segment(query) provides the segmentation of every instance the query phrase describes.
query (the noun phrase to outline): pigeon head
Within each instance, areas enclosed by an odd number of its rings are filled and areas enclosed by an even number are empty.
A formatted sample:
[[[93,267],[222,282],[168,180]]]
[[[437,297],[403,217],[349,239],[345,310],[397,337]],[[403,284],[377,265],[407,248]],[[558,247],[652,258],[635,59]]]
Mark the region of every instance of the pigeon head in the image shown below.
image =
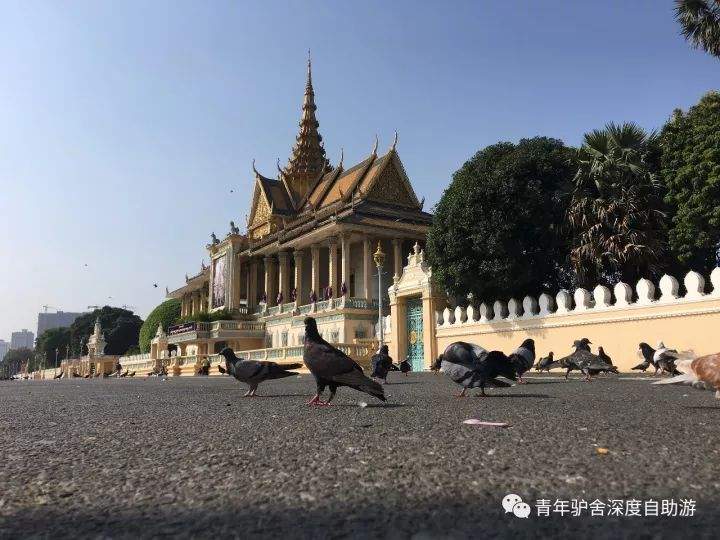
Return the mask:
[[[639,349],[644,359],[648,360],[652,360],[655,350],[648,344],[642,341],[639,345]]]
[[[226,347],[221,350],[218,354],[222,355],[226,360],[231,360],[235,358],[234,352],[230,347]]]
[[[521,345],[521,347],[529,350],[533,352],[534,355],[535,351],[535,344],[533,339],[525,339]]]
[[[385,355],[389,354],[389,349],[387,345],[382,345],[379,350],[380,355],[381,354],[385,354]]]
[[[576,349],[581,349],[589,351],[590,350],[589,346],[592,342],[587,338],[583,338],[579,340],[577,340],[573,343],[573,347]]]
[[[307,316],[304,320],[305,330],[305,336],[313,340],[319,340],[320,336],[318,331],[317,324],[316,320],[312,317]]]

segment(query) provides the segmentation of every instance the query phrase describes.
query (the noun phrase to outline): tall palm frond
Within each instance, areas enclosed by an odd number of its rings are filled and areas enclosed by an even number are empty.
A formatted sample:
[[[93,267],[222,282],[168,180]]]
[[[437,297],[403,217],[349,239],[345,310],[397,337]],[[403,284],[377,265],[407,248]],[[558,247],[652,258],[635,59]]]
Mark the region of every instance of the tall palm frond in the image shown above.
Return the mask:
[[[703,49],[710,54],[720,58],[720,0],[676,0],[675,10],[676,20],[682,25],[682,34],[693,47]]]

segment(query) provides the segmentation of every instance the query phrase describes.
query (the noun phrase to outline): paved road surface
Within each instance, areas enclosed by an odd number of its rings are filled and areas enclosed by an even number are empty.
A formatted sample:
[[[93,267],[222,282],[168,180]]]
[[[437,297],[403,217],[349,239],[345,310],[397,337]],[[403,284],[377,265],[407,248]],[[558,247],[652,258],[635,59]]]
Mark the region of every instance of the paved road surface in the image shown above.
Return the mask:
[[[605,378],[591,383],[532,378],[527,385],[492,391],[494,397],[455,399],[456,387],[442,377],[429,374],[391,375],[389,405],[383,407],[353,391],[341,388],[336,405],[322,409],[303,406],[314,390],[309,375],[267,384],[260,387],[261,398],[242,399],[245,387],[229,378],[83,380],[0,383],[0,538],[34,537],[111,538],[160,537],[408,538],[529,537],[537,534],[618,538],[716,537],[720,516],[720,405],[712,394],[685,387],[653,387],[643,380]],[[537,517],[536,500],[695,499],[694,517]],[[532,506],[528,520],[504,514],[500,502],[507,493],[516,493]],[[469,418],[512,423],[505,429],[462,425]],[[610,449],[607,455],[598,454],[597,447]],[[359,400],[371,403],[366,409],[358,406]]]

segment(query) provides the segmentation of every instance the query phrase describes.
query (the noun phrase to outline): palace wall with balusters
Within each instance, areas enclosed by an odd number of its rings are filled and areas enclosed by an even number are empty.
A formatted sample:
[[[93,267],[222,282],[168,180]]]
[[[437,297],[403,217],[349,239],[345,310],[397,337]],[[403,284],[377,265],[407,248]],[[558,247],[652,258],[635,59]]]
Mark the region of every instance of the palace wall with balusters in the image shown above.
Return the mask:
[[[720,268],[715,268],[710,277],[711,284],[707,288],[704,276],[691,271],[683,279],[685,294],[679,295],[679,283],[674,277],[666,275],[659,281],[659,292],[651,281],[642,278],[633,288],[624,283],[615,284],[612,293],[607,287],[599,285],[591,292],[580,288],[571,295],[569,291],[560,291],[554,296],[543,294],[537,299],[528,295],[522,300],[496,301],[491,305],[482,303],[478,309],[472,307],[447,309],[437,314],[435,333],[439,353],[452,342],[460,340],[478,344],[487,349],[497,349],[509,353],[528,337],[535,340],[537,357],[545,356],[549,351],[553,351],[556,359],[572,352],[572,342],[585,336],[593,342],[593,351],[601,345],[621,371],[628,371],[639,362],[638,344],[645,341],[655,348],[660,340],[667,346],[680,350],[691,350],[700,355],[720,352]]]

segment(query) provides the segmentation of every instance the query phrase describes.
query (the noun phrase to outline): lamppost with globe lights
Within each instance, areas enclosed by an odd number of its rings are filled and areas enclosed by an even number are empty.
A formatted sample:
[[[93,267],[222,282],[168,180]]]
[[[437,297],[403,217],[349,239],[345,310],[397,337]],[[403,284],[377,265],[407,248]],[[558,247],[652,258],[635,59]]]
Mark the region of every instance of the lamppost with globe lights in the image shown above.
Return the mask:
[[[377,251],[374,253],[373,258],[378,270],[378,314],[379,340],[380,346],[382,346],[384,337],[383,334],[382,303],[382,271],[386,256],[386,255],[382,250],[381,243],[378,239]]]

